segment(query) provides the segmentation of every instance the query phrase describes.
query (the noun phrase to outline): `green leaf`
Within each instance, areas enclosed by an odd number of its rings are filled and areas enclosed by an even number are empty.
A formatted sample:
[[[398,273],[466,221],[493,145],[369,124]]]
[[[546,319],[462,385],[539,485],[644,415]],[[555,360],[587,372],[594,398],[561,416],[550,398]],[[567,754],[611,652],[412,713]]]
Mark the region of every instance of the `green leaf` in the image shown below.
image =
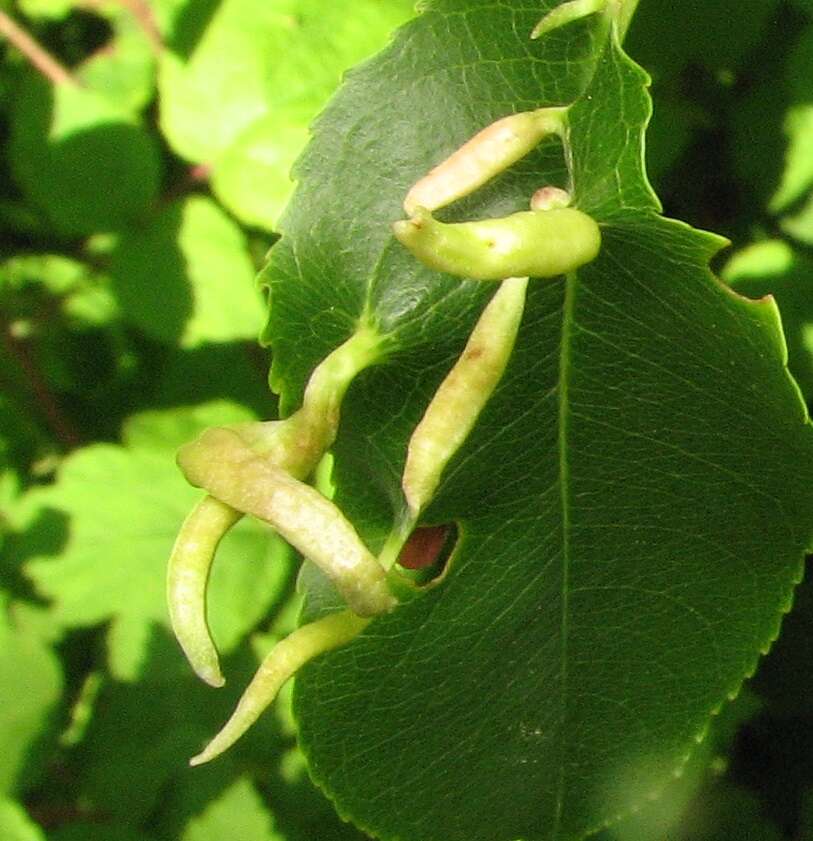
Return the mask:
[[[40,638],[32,633],[18,630],[11,625],[5,615],[5,598],[0,603],[0,652],[0,743],[0,793],[8,794],[22,789],[32,749],[47,730],[48,719],[60,697],[62,688],[62,677],[59,662],[49,646],[43,644]],[[3,812],[0,816],[0,827],[5,816],[11,813]],[[6,832],[0,832],[0,836],[7,838]]]
[[[49,832],[47,841],[152,841],[151,836],[146,835],[139,831],[123,825],[78,822],[61,827],[56,830]]]
[[[250,406],[257,415],[268,417],[272,414],[277,400],[268,390],[266,356],[259,348],[247,347],[242,341],[228,344],[206,344],[194,349],[167,348],[166,354],[162,355],[155,385],[154,402],[159,405],[170,406],[199,403],[203,401],[227,399]]]
[[[18,0],[17,4],[21,12],[27,16],[35,18],[40,17],[54,20],[63,18],[70,12],[73,5],[73,0]]]
[[[180,836],[180,841],[219,841],[227,837],[252,839],[252,841],[281,841],[281,837],[273,832],[271,816],[248,777],[242,777],[237,780],[216,799],[211,802],[201,814],[190,821]]]
[[[69,84],[50,86],[33,72],[24,76],[17,89],[12,119],[9,152],[13,175],[29,201],[45,212],[58,232],[64,235],[80,235],[119,228],[141,217],[155,200],[159,184],[160,163],[155,142],[126,109],[93,91]]]
[[[670,841],[730,841],[737,838],[748,839],[752,841],[782,841],[786,836],[765,815],[761,803],[752,793],[722,781],[706,789],[683,825],[670,835]]]
[[[678,5],[665,0],[650,0],[639,5],[624,46],[631,55],[657,77],[677,75],[686,65],[694,62],[713,72],[738,69],[763,35],[765,27],[773,24],[772,18],[778,4],[777,0],[746,0],[737,8],[742,17],[737,19],[737,25],[732,27],[731,8],[725,3],[705,3],[700,0],[686,0]]]
[[[45,836],[40,827],[30,819],[21,805],[11,800],[5,799],[0,801],[0,836],[6,841],[45,841]]]
[[[412,12],[412,0],[363,0],[325,4],[315,0],[284,0],[270,4],[261,0],[223,0],[207,19],[195,14],[191,4],[183,5],[176,14],[170,42],[174,49],[163,55],[159,79],[162,129],[175,152],[192,161],[212,165],[212,185],[219,199],[245,223],[272,228],[290,193],[289,169],[306,140],[307,126],[339,82],[342,72],[383,45],[390,32]]]
[[[780,223],[781,229],[802,244],[808,246],[813,245],[813,191],[809,196],[798,212],[783,217]]]
[[[78,81],[135,114],[149,103],[155,91],[155,54],[157,43],[150,44],[149,36],[133,12],[134,8],[116,4],[100,8],[109,19],[114,32],[111,39],[76,70],[75,75]],[[149,7],[145,6],[140,14],[149,14]]]
[[[710,274],[706,263],[724,241],[662,217],[642,169],[644,128],[650,111],[644,76],[613,41],[597,15],[530,41],[541,11],[519,1],[437,0],[381,56],[353,73],[314,127],[314,139],[297,166],[298,187],[265,276],[273,301],[266,336],[274,350],[273,378],[286,412],[297,406],[310,370],[363,322],[388,338],[387,361],[364,372],[347,392],[336,450],[336,500],[368,539],[404,513],[399,484],[408,438],[494,287],[431,273],[394,242],[390,231],[408,186],[481,128],[509,112],[570,102],[569,140],[575,204],[603,225],[599,258],[562,279],[532,281],[522,327],[506,373],[461,451],[450,462],[424,523],[458,523],[458,540],[445,577],[417,599],[374,621],[351,645],[323,656],[302,671],[294,694],[301,739],[313,775],[343,815],[380,838],[413,841],[579,840],[647,801],[679,771],[713,713],[738,688],[777,634],[811,540],[813,441],[804,406],[785,368],[785,347],[775,306],[737,297]],[[508,172],[443,214],[451,220],[523,210],[539,185],[567,183],[561,148],[551,141]]]
[[[256,337],[262,313],[262,302],[254,282],[254,267],[248,254],[246,238],[238,226],[209,198],[192,196],[167,207],[143,228],[132,230],[122,237],[112,259],[111,271],[117,296],[125,316],[148,335],[168,343],[179,341],[183,347],[194,347],[206,342],[223,342]]]
[[[118,311],[110,289],[109,278],[93,270],[86,264],[59,254],[44,254],[40,255],[18,255],[0,264],[0,294],[25,294],[30,286],[41,286],[57,299],[66,317],[74,324],[85,326],[96,326],[108,323],[116,317]],[[34,312],[25,315],[37,315],[36,306],[43,306],[41,301],[34,304]]]
[[[56,485],[28,493],[25,505],[31,516],[39,510],[63,511],[68,518],[63,553],[56,557],[34,556],[24,568],[42,596],[52,599],[55,616],[65,627],[87,626],[114,619],[131,623],[108,642],[115,648],[111,656],[130,663],[138,659],[138,640],[146,636],[137,633],[132,624],[158,623],[168,625],[163,567],[170,552],[179,522],[201,494],[187,486],[168,454],[166,445],[130,450],[100,443],[77,451],[64,461]],[[210,619],[217,644],[225,651],[232,650],[243,636],[260,621],[285,587],[288,576],[288,548],[265,527],[246,521],[238,525],[225,540],[212,574],[213,593],[210,602]],[[193,430],[196,425],[177,409],[155,423],[156,428]],[[116,639],[121,640],[122,650],[116,650]]]
[[[122,431],[122,439],[127,447],[145,450],[166,450],[171,454],[182,445],[196,438],[202,431],[210,426],[245,422],[256,420],[256,415],[244,406],[225,400],[214,400],[180,410],[148,410],[131,415],[124,424]]]
[[[683,832],[689,827],[689,837],[695,837],[692,833],[699,814],[704,816],[720,787],[720,776],[727,763],[726,757],[737,729],[744,723],[755,716],[761,706],[759,699],[746,688],[733,702],[726,705],[718,716],[711,720],[709,730],[702,742],[694,750],[678,777],[669,783],[662,795],[596,837],[596,841],[634,841],[678,837],[684,837]],[[710,828],[704,820],[705,832]]]
[[[246,224],[272,229],[293,189],[290,173],[292,163],[304,147],[308,139],[308,125],[316,109],[306,108],[295,104],[291,106],[279,105],[268,116],[253,121],[218,158],[211,172],[211,184],[214,194]]]
[[[185,761],[204,744],[206,737],[233,705],[242,685],[257,667],[258,661],[247,647],[224,661],[224,670],[230,682],[217,693],[200,682],[188,668],[169,633],[156,624],[151,631],[138,683],[105,680],[95,701],[94,710],[82,740],[65,759],[66,773],[71,774],[72,794],[83,809],[114,817],[119,824],[137,825],[158,809],[170,808],[170,826],[160,837],[180,838],[179,824],[206,807],[204,803],[249,766],[273,768],[281,751],[289,745],[289,739],[280,735],[274,716],[268,716],[251,736],[223,763],[203,769],[191,769]],[[197,792],[198,798],[187,796]]]
[[[768,239],[754,243],[733,254],[722,269],[722,277],[738,292],[752,298],[760,298],[767,295],[773,295],[781,312],[788,349],[788,367],[808,400],[813,397],[813,294],[813,261],[783,240]]]
[[[804,195],[813,183],[813,105],[800,105],[789,109],[785,123],[785,133],[788,139],[788,146],[786,154],[786,164],[780,184],[770,203],[770,208],[775,212],[781,211],[794,201]]]

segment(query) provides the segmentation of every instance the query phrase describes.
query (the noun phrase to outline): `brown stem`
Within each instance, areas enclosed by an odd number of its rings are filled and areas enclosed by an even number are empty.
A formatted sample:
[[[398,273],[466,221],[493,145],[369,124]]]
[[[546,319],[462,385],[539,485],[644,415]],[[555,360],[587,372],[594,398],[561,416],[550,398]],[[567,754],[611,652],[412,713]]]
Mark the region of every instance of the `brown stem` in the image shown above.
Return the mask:
[[[157,56],[160,54],[164,46],[160,32],[158,28],[152,8],[147,0],[120,0],[121,4],[129,10],[141,27],[147,37],[151,47]]]
[[[56,438],[67,450],[80,446],[82,442],[79,433],[64,414],[59,404],[41,374],[31,353],[31,349],[27,341],[14,335],[11,325],[4,322],[0,324],[0,339],[10,357],[14,359],[23,373],[32,393],[35,405],[41,410],[49,427]]]
[[[77,85],[76,81],[69,71],[52,56],[26,31],[4,12],[0,9],[0,33],[6,37],[44,77],[55,84],[64,84]]]

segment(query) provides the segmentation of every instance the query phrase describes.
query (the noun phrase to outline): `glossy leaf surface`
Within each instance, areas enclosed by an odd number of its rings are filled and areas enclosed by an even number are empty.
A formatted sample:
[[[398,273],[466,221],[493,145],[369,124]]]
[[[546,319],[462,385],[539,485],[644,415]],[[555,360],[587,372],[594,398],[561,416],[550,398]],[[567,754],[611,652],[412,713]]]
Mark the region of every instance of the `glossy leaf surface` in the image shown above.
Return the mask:
[[[785,370],[785,344],[773,302],[741,299],[709,274],[706,263],[724,241],[663,218],[642,170],[642,136],[649,113],[645,76],[624,54],[599,15],[529,41],[541,11],[520,1],[450,0],[432,3],[384,55],[352,74],[315,127],[314,139],[298,168],[299,184],[266,275],[273,297],[267,336],[275,352],[273,378],[288,411],[297,405],[309,371],[363,320],[389,337],[388,360],[361,375],[348,394],[336,451],[337,500],[372,544],[402,511],[399,481],[407,440],[493,288],[423,270],[390,236],[408,186],[479,129],[509,112],[570,103],[570,150],[575,205],[603,225],[599,258],[566,278],[532,282],[519,340],[505,376],[466,443],[450,464],[424,523],[458,522],[460,536],[444,580],[421,597],[371,624],[358,640],[306,667],[297,683],[296,707],[311,771],[345,816],[376,836],[414,841],[581,839],[661,790],[686,760],[716,708],[739,687],[777,632],[811,538],[813,440],[799,393]],[[552,140],[493,183],[445,212],[449,220],[522,210],[539,185],[568,183],[561,148]]]

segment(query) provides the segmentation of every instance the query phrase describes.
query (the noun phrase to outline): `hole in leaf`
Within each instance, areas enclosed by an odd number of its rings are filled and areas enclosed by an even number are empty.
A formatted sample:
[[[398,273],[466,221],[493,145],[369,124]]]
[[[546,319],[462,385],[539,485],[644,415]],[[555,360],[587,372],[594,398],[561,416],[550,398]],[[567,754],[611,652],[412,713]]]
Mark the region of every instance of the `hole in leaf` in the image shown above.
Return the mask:
[[[441,576],[457,541],[457,526],[453,523],[439,525],[419,527],[414,530],[405,543],[400,552],[397,563],[417,584],[426,584]]]

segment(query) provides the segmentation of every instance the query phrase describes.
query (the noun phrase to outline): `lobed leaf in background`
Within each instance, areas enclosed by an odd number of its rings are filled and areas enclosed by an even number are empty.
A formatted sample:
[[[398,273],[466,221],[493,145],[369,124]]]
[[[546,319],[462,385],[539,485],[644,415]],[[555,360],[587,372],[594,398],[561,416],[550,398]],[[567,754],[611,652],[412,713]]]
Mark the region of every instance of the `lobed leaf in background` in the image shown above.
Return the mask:
[[[197,412],[186,420],[179,409],[152,417],[153,432],[146,419],[137,419],[135,445],[122,447],[99,444],[77,451],[63,462],[56,484],[27,493],[19,519],[23,528],[46,510],[60,512],[66,519],[59,558],[50,558],[34,551],[23,567],[41,595],[52,600],[56,620],[67,628],[93,625],[111,619],[140,624],[167,623],[162,566],[172,547],[177,519],[198,495],[178,478],[171,453],[209,412]],[[224,559],[214,577],[221,579],[223,601],[212,603],[212,624],[226,651],[230,650],[267,613],[287,578],[287,550],[265,527],[246,522],[224,546]],[[220,415],[244,420],[252,416],[241,408],[219,405]],[[171,434],[178,430],[185,436],[180,439]],[[17,549],[24,554],[26,549],[24,541]],[[131,633],[124,643],[134,641]]]
[[[481,127],[510,111],[571,102],[569,146],[576,205],[603,223],[600,257],[565,280],[532,283],[523,326],[508,371],[465,445],[450,464],[424,524],[457,522],[459,539],[441,583],[375,622],[348,647],[319,658],[298,677],[295,702],[310,770],[344,815],[379,837],[406,839],[581,839],[652,797],[684,766],[715,712],[738,689],[777,634],[811,538],[813,440],[797,388],[786,373],[784,343],[774,304],[736,297],[708,273],[707,262],[724,241],[662,218],[641,168],[642,134],[649,113],[644,74],[618,49],[597,15],[530,42],[540,12],[522,3],[438,0],[373,62],[354,72],[315,126],[314,139],[296,171],[299,183],[266,274],[273,302],[266,337],[275,349],[273,377],[286,411],[297,405],[308,371],[361,323],[373,325],[390,342],[387,361],[363,373],[347,394],[336,452],[337,501],[372,540],[401,514],[399,479],[408,437],[461,345],[490,290],[424,270],[390,239],[407,186]],[[452,218],[497,215],[522,208],[537,186],[563,182],[561,151],[553,143],[446,215]]]
[[[209,167],[213,192],[245,224],[273,229],[291,190],[288,173],[307,138],[307,126],[336,86],[342,72],[381,46],[393,28],[412,14],[412,0],[362,0],[351,5],[325,4],[315,0],[287,0],[271,3],[260,0],[224,0],[220,3],[190,3],[173,8],[167,3],[163,22],[169,49],[161,58],[159,86],[162,131],[175,152],[188,160]]]

